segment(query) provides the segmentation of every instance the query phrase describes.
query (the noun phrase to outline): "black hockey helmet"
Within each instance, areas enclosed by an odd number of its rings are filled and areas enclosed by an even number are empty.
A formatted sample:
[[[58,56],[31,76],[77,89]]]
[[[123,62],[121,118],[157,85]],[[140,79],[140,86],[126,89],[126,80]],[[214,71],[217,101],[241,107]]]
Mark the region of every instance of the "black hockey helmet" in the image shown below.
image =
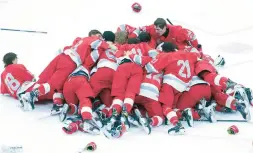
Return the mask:
[[[103,35],[102,36],[105,41],[110,41],[114,43],[115,41],[115,34],[111,31],[104,31]]]
[[[4,67],[8,66],[9,65],[13,64],[13,61],[17,58],[17,54],[13,53],[14,52],[10,52],[6,54],[5,54],[3,58],[3,62],[5,66]]]

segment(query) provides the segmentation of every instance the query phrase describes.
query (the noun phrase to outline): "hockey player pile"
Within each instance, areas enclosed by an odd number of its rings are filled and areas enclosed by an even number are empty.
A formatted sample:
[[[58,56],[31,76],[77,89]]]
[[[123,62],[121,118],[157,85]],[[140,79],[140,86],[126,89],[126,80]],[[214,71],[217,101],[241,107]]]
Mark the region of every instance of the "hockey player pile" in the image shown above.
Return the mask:
[[[52,115],[58,114],[61,121],[65,123],[62,129],[68,134],[80,131],[94,135],[102,133],[109,138],[119,138],[133,126],[143,128],[147,134],[151,133],[152,128],[160,126],[166,122],[173,126],[168,130],[168,134],[183,134],[185,129],[181,122],[186,121],[191,128],[194,121],[204,119],[212,122],[216,122],[215,111],[228,112],[238,111],[244,120],[250,121],[249,106],[253,104],[253,97],[252,90],[217,73],[217,66],[224,66],[224,58],[219,58],[215,61],[209,56],[202,52],[202,47],[198,42],[196,36],[191,30],[178,26],[167,24],[163,18],[157,18],[152,25],[135,28],[125,24],[120,26],[115,33],[111,31],[101,32],[97,30],[91,30],[86,38],[77,37],[70,46],[65,46],[61,53],[52,60],[39,76],[39,80],[35,81],[33,76],[24,65],[17,63],[17,54],[8,52],[3,58],[5,68],[1,75],[1,94],[8,94],[19,100],[23,110],[30,111],[35,109],[36,104],[48,99],[53,101]]]

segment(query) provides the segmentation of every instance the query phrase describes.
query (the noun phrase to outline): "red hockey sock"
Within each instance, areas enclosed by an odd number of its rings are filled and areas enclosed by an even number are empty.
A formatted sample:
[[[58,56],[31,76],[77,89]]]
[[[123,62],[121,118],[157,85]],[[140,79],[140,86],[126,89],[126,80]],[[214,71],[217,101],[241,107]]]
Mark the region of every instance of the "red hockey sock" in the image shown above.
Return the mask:
[[[85,98],[81,100],[80,101],[80,112],[83,119],[84,120],[91,120],[92,118],[92,106],[91,102],[89,98]]]
[[[162,109],[165,110],[163,112],[166,117],[168,120],[172,125],[176,125],[177,124],[179,120],[178,121],[178,117],[175,111],[174,111],[170,108],[166,107]]]
[[[109,118],[112,114],[112,110],[115,109],[116,109],[117,113],[120,114],[122,110],[123,101],[120,99],[115,98],[112,103],[111,110],[110,108],[109,114]]]
[[[191,109],[193,118],[193,120],[199,120],[201,117],[198,112],[197,110],[193,109]]]
[[[164,120],[162,117],[158,116],[154,116],[151,118],[151,121],[150,125],[154,127],[158,127],[158,126],[162,125],[162,124]]]
[[[38,88],[39,94],[40,95],[44,95],[48,93],[49,91],[50,93],[50,85],[47,83],[43,83],[45,84],[40,84]]]
[[[126,108],[127,113],[130,113],[132,109],[134,102],[134,100],[130,98],[125,98],[124,101],[124,105]]]
[[[57,92],[53,94],[53,103],[58,105],[62,105],[63,103],[63,94],[58,92]]]
[[[226,82],[227,84],[228,78],[224,77],[221,76],[215,73],[206,72],[208,73],[204,73],[202,76],[206,82],[207,82],[211,85],[216,86],[221,86],[224,91],[227,87]]]

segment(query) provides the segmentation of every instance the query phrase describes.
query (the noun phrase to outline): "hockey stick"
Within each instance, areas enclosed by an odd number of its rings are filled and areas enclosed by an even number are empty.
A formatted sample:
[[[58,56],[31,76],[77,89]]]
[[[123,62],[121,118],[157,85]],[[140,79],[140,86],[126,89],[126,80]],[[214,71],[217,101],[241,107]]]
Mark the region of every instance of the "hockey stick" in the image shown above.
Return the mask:
[[[191,42],[186,40],[187,45],[193,47],[191,43],[189,43]],[[167,18],[166,17],[167,22],[168,22],[172,25],[174,24]]]
[[[36,119],[38,121],[46,119],[51,117],[55,115],[48,114],[43,116],[42,116]]]
[[[217,122],[231,122],[244,123],[251,123],[253,122],[249,122],[245,120],[217,120]],[[193,120],[196,121],[203,121],[206,122],[204,121],[210,122],[207,120]]]
[[[173,24],[167,17],[166,19],[172,26]]]
[[[49,113],[51,114],[48,114],[41,116],[35,120],[37,120],[37,121],[46,119],[59,115],[59,113],[53,114]]]
[[[229,120],[223,119],[219,119],[221,120],[217,120],[217,122],[226,122],[230,123],[228,122],[241,123],[248,123],[253,124],[253,122],[244,120],[232,120],[234,119]],[[202,122],[211,122],[208,120],[195,120],[193,121]],[[168,125],[169,124],[167,119],[166,121],[165,119],[165,125]],[[185,120],[181,120],[179,121],[183,121]]]
[[[21,32],[35,33],[42,34],[47,34],[47,32],[43,31],[36,31],[28,30],[14,29],[4,28],[0,28],[0,30],[7,31]]]
[[[244,123],[242,122],[248,123],[252,123],[245,120],[217,120],[217,122],[237,122],[240,123],[238,122]]]

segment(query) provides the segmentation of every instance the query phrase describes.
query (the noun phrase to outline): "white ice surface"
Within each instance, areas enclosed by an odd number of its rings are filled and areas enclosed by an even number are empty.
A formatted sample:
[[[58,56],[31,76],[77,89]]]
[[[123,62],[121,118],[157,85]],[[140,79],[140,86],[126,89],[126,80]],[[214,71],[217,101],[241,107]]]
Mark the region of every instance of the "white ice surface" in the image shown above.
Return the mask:
[[[37,76],[54,56],[58,48],[71,43],[76,36],[86,36],[89,29],[110,30],[115,30],[119,24],[127,23],[134,26],[152,24],[156,17],[169,17],[173,23],[182,25],[194,31],[203,47],[203,51],[215,57],[220,54],[226,58],[226,66],[220,72],[222,75],[227,76],[236,81],[253,88],[252,73],[253,75],[253,44],[252,40],[253,32],[252,8],[253,4],[253,0],[193,0],[189,1],[185,0],[160,0],[150,1],[139,0],[143,8],[142,12],[138,14],[132,12],[130,6],[135,1],[129,0],[109,0],[105,1],[99,0],[67,0],[63,1],[57,0],[51,1],[39,0],[35,1],[23,0],[10,0],[9,3],[1,7],[0,14],[0,28],[29,29],[34,30],[47,31],[48,35],[14,32],[0,31],[0,57],[9,52],[16,52],[19,58],[19,62],[24,64]],[[51,104],[36,105],[36,109],[32,112],[22,112],[18,107],[18,101],[8,97],[0,96],[0,144],[12,145],[19,144],[23,146],[25,153],[74,153],[85,146],[89,142],[93,141],[97,144],[98,148],[96,152],[118,153],[143,152],[149,153],[160,152],[172,152],[183,153],[187,152],[202,153],[253,153],[252,147],[253,135],[253,123],[216,123],[212,124],[205,122],[197,122],[194,128],[186,128],[187,134],[183,136],[171,136],[167,134],[168,126],[153,129],[151,135],[146,135],[142,129],[132,129],[120,139],[114,140],[109,140],[102,135],[98,136],[92,136],[82,133],[78,133],[71,135],[64,134],[61,129],[62,124],[58,121],[58,117],[47,117],[51,108]],[[236,135],[232,136],[227,134],[226,129],[233,124],[239,127],[240,132]],[[229,115],[219,114],[219,118],[226,119],[241,119],[240,114],[233,114]],[[1,62],[0,67],[4,67]]]

